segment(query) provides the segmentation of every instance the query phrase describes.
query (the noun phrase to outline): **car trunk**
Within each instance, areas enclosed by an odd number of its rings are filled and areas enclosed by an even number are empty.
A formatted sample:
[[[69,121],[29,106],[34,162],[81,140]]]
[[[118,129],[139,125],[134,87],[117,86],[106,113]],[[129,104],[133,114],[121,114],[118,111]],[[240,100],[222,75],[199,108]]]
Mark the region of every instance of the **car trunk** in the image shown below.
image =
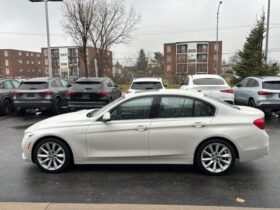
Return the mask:
[[[15,92],[14,90],[14,99],[19,100],[40,100],[45,99],[52,94],[52,92],[49,88],[48,90],[48,83],[46,82],[23,82]]]
[[[280,103],[280,80],[276,80],[278,81],[266,81],[262,83],[262,90],[257,93],[263,98],[269,101],[276,102]]]

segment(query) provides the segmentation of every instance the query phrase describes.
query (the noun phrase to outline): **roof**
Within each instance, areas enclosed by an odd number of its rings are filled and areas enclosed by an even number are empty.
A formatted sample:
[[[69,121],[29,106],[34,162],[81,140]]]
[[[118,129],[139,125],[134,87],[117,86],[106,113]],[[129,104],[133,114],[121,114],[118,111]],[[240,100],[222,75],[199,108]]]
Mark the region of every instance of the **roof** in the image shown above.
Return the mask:
[[[251,78],[255,78],[266,81],[280,80],[280,76],[256,76],[254,77],[248,77]]]
[[[198,74],[194,75],[191,75],[191,77],[195,79],[206,78],[217,78],[221,79],[222,77],[218,75],[214,74]]]
[[[132,81],[142,82],[146,82],[147,80],[147,82],[154,81],[159,82],[163,80],[159,77],[143,77],[141,78],[136,78]]]
[[[38,77],[36,78],[32,78],[25,81],[26,82],[47,82],[53,79],[54,79],[56,78],[44,77]]]
[[[81,77],[77,79],[76,82],[79,81],[101,81],[105,79],[106,78],[100,77]]]

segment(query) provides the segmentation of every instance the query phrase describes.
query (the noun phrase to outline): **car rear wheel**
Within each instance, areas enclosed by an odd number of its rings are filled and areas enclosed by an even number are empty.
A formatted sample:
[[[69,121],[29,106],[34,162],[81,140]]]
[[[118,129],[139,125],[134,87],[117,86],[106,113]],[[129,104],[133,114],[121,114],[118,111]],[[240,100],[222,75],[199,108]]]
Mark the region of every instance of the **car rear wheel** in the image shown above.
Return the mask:
[[[61,102],[59,98],[56,98],[53,105],[52,113],[55,114],[61,114],[62,112]]]
[[[70,165],[71,163],[71,154],[66,144],[59,140],[55,139],[44,139],[37,145],[34,151],[34,159],[37,166],[42,170],[49,173],[57,173],[65,171]]]
[[[249,101],[248,105],[251,107],[255,108],[256,106],[254,99],[251,98]]]
[[[235,152],[232,146],[227,142],[223,140],[216,139],[212,139],[203,143],[199,147],[196,153],[195,159],[195,163],[201,171],[207,174],[214,175],[221,175],[225,174],[231,170],[234,165],[236,157]]]
[[[12,113],[13,111],[13,105],[10,99],[5,99],[3,102],[3,107],[1,111],[3,114],[8,115]]]

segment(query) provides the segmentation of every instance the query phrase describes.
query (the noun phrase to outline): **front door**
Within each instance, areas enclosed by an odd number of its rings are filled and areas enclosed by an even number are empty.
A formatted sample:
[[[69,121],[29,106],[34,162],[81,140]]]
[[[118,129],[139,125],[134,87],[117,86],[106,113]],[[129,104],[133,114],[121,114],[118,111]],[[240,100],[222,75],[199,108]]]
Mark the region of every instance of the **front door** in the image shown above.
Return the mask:
[[[111,117],[111,121],[107,122],[97,121],[92,124],[88,129],[86,136],[87,142],[88,154],[90,158],[123,158],[128,157],[133,158],[148,157],[148,138],[151,121],[150,116],[154,97],[142,97],[140,98],[135,98],[125,102],[110,110]]]

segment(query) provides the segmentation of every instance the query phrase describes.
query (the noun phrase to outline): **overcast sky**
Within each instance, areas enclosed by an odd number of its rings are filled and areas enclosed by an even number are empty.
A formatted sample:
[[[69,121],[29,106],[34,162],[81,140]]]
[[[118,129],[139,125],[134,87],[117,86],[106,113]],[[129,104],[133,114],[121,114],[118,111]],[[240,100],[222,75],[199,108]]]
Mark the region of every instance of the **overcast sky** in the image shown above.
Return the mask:
[[[148,56],[152,56],[153,52],[158,51],[163,52],[163,43],[169,42],[186,41],[200,41],[210,40],[214,41],[216,36],[216,14],[219,0],[124,0],[127,7],[133,6],[141,16],[141,21],[136,32],[133,40],[128,45],[116,46],[112,48],[113,51],[114,61],[118,60],[125,64],[130,64],[134,62],[138,52],[142,48],[146,51]],[[40,48],[46,46],[45,28],[44,3],[31,3],[27,0],[0,0],[0,48],[7,48],[29,50],[40,51]],[[219,36],[223,43],[223,58],[226,59],[241,48],[257,17],[260,17],[263,10],[267,11],[267,0],[224,0],[220,12],[220,31]],[[63,17],[61,11],[60,3],[49,2],[51,34],[51,46],[63,46],[72,44],[71,39],[64,35],[60,22]],[[269,46],[270,50],[270,59],[276,60],[280,61],[280,0],[271,0],[271,21],[270,42]]]

